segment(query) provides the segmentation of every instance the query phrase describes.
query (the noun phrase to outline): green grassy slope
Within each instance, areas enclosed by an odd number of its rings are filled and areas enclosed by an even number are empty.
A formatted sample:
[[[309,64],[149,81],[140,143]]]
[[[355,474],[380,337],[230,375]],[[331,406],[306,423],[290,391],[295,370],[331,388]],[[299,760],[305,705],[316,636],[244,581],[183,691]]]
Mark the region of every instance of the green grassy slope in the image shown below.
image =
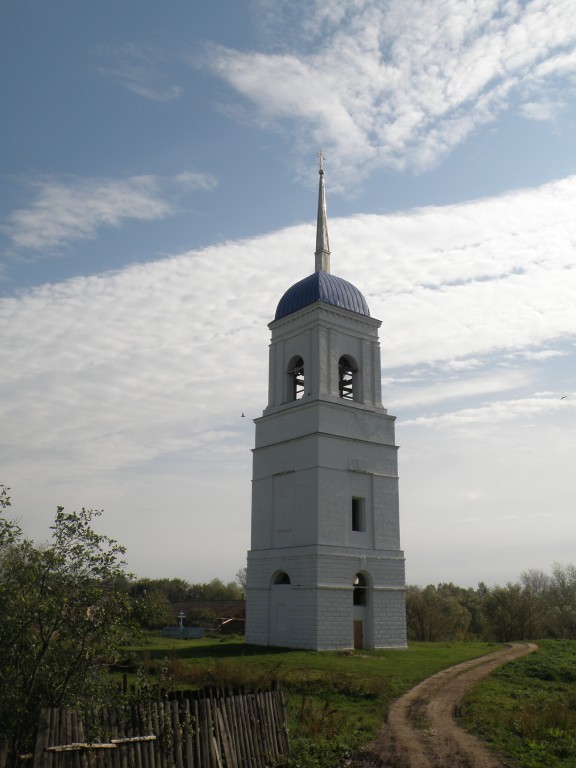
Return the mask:
[[[566,640],[538,640],[539,651],[517,660],[497,670],[467,696],[462,705],[462,725],[479,735],[513,762],[523,768],[576,768],[576,641]]]
[[[496,646],[486,643],[414,643],[406,650],[322,652],[269,649],[246,645],[239,640],[217,641],[212,640],[184,641],[150,638],[148,644],[128,647],[126,661],[133,669],[140,664],[146,673],[174,687],[193,688],[209,685],[225,687],[243,685],[253,688],[267,688],[272,680],[279,681],[286,695],[289,727],[293,753],[290,765],[311,768],[333,767],[343,756],[356,750],[372,739],[385,717],[390,702],[421,680],[447,667],[492,651]]]

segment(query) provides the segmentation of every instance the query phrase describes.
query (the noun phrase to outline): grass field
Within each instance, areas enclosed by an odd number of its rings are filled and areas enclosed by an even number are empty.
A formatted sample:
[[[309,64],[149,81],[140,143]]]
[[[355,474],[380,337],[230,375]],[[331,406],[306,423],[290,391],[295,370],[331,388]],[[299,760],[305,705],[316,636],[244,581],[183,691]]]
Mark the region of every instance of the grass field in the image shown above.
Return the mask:
[[[181,641],[149,637],[147,644],[127,648],[126,661],[134,670],[139,665],[149,677],[175,688],[193,688],[211,685],[222,687],[244,685],[250,688],[267,688],[272,680],[277,680],[285,691],[293,755],[287,765],[291,768],[334,768],[343,757],[356,751],[370,741],[385,718],[389,703],[421,680],[444,668],[494,650],[497,646],[486,643],[412,643],[406,651],[318,652],[260,648],[246,645],[240,639],[224,640]],[[513,662],[498,670],[467,697],[462,706],[462,723],[522,768],[576,768],[576,641],[543,640],[536,653]]]
[[[576,768],[576,641],[562,640],[538,640],[539,651],[500,668],[467,696],[462,705],[462,723],[523,768]]]
[[[492,651],[496,646],[485,643],[414,643],[405,651],[318,652],[260,648],[246,645],[240,640],[215,641],[209,640],[185,641],[151,638],[148,643],[128,648],[126,662],[132,666],[141,664],[145,672],[173,687],[193,688],[211,685],[224,687],[242,685],[255,688],[267,688],[272,680],[277,680],[285,691],[292,750],[290,765],[305,768],[333,768],[342,757],[357,750],[372,739],[385,718],[389,702],[423,679],[446,667]]]

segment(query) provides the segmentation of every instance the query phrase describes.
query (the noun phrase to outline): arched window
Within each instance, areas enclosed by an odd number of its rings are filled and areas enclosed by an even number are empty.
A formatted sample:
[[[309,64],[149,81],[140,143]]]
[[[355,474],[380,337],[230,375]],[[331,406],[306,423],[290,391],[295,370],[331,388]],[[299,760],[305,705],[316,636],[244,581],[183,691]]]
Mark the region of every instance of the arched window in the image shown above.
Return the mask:
[[[365,576],[361,573],[357,573],[353,583],[353,604],[357,606],[363,606],[367,605],[367,597],[368,585]]]
[[[289,384],[288,395],[288,400],[296,400],[302,398],[304,394],[304,361],[300,356],[292,359],[288,367]]]
[[[339,361],[338,367],[339,379],[339,396],[344,399],[354,400],[354,394],[355,374],[357,373],[357,369],[348,357],[342,356]]]
[[[285,571],[280,571],[275,574],[272,584],[277,585],[281,585],[292,584],[289,576]]]

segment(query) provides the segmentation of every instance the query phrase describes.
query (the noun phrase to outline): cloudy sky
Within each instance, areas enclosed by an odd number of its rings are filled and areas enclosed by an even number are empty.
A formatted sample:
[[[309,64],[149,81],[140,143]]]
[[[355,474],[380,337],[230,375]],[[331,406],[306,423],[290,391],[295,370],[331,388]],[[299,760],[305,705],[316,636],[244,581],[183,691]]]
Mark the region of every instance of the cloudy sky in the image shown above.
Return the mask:
[[[381,327],[383,401],[397,419],[401,483],[401,529],[409,583],[506,583],[525,570],[576,561],[576,5],[573,0],[217,0],[201,3],[188,0],[98,0],[5,0],[0,6],[1,103],[0,244],[0,327],[3,363],[0,384],[1,481],[12,488],[13,511],[32,538],[46,540],[56,505],[105,509],[100,527],[127,546],[130,568],[140,576],[177,576],[193,581],[233,578],[249,547],[252,423],[267,403],[268,324],[285,289],[314,270],[317,152],[324,150],[333,272],[358,285]]]

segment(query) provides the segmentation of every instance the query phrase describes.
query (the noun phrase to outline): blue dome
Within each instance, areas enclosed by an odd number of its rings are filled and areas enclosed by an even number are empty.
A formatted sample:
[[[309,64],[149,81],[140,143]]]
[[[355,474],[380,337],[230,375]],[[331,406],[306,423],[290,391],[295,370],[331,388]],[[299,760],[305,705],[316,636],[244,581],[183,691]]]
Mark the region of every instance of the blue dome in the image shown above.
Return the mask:
[[[275,321],[282,318],[319,301],[366,316],[370,316],[369,308],[362,294],[355,286],[343,279],[324,271],[318,271],[300,281],[287,290],[278,304],[275,316]]]

